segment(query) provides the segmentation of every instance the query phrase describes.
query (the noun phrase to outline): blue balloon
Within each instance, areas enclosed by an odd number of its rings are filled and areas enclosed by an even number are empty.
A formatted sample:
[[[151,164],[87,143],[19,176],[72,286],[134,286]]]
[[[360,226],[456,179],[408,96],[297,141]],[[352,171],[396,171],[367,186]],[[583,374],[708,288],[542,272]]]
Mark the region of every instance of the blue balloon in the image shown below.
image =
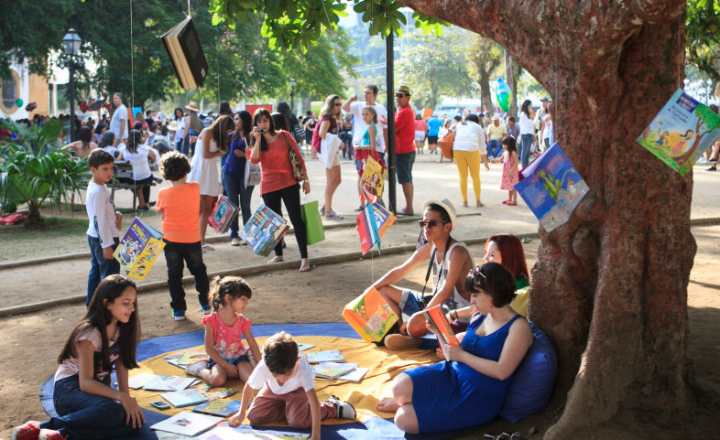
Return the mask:
[[[509,108],[510,89],[506,82],[501,78],[497,79],[496,93],[496,97],[499,105],[504,112],[508,112]]]

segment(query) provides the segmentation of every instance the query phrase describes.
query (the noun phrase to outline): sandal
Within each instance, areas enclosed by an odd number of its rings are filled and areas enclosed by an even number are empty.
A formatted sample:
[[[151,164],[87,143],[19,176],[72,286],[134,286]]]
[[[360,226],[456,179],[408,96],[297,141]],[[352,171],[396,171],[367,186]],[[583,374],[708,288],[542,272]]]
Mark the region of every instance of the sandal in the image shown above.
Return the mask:
[[[308,258],[302,258],[301,261],[301,265],[299,271],[302,272],[309,272],[312,268],[309,262]]]
[[[476,207],[484,207],[485,205],[479,200],[477,201],[476,202]]]
[[[462,203],[462,207],[466,207],[465,208],[469,207],[468,203],[469,202],[465,201]]]
[[[517,202],[515,201],[510,201],[506,204],[509,206],[516,206],[517,204]]]
[[[284,260],[283,256],[274,256],[270,261],[269,259],[268,264],[274,264],[279,263],[284,261]]]
[[[212,245],[208,244],[203,244],[202,247],[203,252],[210,251],[214,251],[215,249]]]
[[[506,205],[511,201],[509,200],[505,200],[501,202],[503,203],[501,204],[506,204]]]

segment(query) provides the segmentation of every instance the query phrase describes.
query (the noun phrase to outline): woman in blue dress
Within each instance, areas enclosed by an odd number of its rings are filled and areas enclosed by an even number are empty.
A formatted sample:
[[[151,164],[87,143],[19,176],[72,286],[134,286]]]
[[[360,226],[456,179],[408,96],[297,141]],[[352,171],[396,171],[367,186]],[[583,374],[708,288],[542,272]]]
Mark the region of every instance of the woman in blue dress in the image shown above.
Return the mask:
[[[395,412],[395,423],[403,431],[414,434],[464,428],[484,424],[494,419],[502,408],[512,375],[523,359],[533,340],[532,331],[527,321],[510,308],[509,304],[515,296],[515,282],[511,273],[499,263],[487,263],[470,271],[464,288],[471,293],[471,303],[477,310],[466,332],[458,334],[459,346],[441,345],[446,361],[429,366],[409,370],[397,376],[393,384],[393,397],[381,400],[376,407],[379,411]],[[428,325],[428,330],[435,330]]]

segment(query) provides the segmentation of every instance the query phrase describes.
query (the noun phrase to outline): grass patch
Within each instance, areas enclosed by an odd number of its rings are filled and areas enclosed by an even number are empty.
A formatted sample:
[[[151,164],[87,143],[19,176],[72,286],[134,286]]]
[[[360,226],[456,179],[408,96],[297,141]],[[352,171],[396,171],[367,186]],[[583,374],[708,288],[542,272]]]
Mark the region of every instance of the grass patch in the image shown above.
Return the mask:
[[[72,218],[44,217],[46,227],[41,230],[25,230],[23,224],[15,225],[6,225],[0,226],[0,261],[13,261],[53,256],[88,251],[86,231],[88,227],[88,219]]]

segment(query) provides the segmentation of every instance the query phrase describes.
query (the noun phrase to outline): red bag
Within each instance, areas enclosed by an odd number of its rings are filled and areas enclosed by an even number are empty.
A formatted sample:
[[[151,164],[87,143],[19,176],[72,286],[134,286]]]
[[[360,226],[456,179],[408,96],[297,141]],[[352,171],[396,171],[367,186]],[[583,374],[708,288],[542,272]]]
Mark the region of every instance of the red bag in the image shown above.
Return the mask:
[[[318,121],[314,129],[312,139],[312,146],[314,150],[318,153],[320,153],[321,149],[321,144],[322,140],[319,135],[319,131],[321,123]]]
[[[17,213],[13,213],[15,214],[11,214],[4,217],[0,217],[0,224],[10,225],[13,224],[19,223],[25,220],[26,220],[26,216],[23,214]]]

